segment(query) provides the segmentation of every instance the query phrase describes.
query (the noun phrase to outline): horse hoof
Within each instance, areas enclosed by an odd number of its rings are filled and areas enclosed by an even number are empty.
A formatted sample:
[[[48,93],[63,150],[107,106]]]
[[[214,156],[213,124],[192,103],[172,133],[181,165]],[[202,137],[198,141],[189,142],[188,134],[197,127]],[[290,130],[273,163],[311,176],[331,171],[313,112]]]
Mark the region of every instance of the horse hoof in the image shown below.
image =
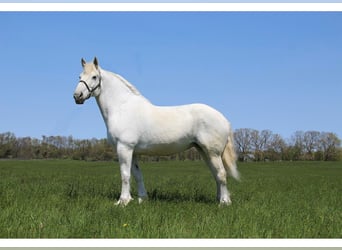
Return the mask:
[[[221,200],[219,204],[220,207],[224,206],[228,206],[232,204],[232,203],[230,199],[226,200]]]
[[[139,197],[138,200],[138,204],[141,204],[149,199],[148,198],[147,196],[145,197]]]
[[[134,199],[132,198],[128,199],[119,199],[115,204],[115,206],[120,206],[124,207],[127,206],[130,201]]]

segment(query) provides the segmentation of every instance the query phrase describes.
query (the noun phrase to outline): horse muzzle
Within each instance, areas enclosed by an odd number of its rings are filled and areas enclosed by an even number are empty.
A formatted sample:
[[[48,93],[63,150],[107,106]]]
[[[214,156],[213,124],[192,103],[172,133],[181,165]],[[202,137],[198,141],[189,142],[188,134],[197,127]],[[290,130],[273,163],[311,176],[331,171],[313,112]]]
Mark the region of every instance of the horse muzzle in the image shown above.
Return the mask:
[[[85,98],[83,98],[83,94],[82,93],[78,94],[75,93],[73,96],[76,104],[83,104],[85,102]]]

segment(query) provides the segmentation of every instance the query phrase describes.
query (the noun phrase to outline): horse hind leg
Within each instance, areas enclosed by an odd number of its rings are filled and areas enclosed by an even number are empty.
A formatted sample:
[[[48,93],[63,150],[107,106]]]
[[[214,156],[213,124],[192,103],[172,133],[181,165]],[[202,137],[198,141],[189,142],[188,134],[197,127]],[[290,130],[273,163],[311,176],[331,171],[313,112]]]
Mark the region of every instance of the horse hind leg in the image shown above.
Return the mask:
[[[217,188],[217,200],[223,205],[230,205],[231,203],[230,196],[229,192],[227,188],[227,174],[223,164],[222,159],[220,155],[212,154],[208,153],[199,146],[197,144],[196,147],[199,152],[208,166],[212,174],[215,179]]]
[[[223,164],[222,160],[220,156],[211,156],[209,159],[209,166],[213,174],[216,181],[217,187],[217,197],[221,205],[222,204],[227,205],[231,204],[230,195],[227,188],[227,178],[226,171]]]
[[[139,166],[138,163],[136,156],[133,156],[132,165],[131,171],[134,177],[137,184],[138,192],[138,200],[139,204],[143,202],[143,201],[147,199],[147,193],[144,185],[143,176]]]

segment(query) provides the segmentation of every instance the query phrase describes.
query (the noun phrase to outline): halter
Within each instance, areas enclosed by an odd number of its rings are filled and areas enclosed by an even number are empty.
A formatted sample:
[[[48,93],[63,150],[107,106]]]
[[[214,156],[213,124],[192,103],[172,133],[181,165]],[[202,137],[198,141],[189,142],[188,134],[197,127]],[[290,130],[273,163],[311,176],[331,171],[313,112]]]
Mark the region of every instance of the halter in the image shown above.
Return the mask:
[[[79,81],[79,83],[83,83],[86,87],[89,93],[87,97],[88,99],[96,89],[100,87],[102,78],[100,72],[99,73],[99,82],[95,87],[91,89],[87,83],[86,81],[82,80]]]

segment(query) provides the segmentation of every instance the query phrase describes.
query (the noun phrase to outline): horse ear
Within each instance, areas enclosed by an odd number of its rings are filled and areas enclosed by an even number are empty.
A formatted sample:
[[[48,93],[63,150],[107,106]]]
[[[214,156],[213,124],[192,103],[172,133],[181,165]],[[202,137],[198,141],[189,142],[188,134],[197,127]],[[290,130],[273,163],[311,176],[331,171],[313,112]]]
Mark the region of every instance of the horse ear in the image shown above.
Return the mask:
[[[82,67],[84,67],[86,63],[86,62],[82,57],[81,62]]]
[[[93,62],[96,68],[97,70],[98,68],[98,61],[96,57],[95,56]]]

